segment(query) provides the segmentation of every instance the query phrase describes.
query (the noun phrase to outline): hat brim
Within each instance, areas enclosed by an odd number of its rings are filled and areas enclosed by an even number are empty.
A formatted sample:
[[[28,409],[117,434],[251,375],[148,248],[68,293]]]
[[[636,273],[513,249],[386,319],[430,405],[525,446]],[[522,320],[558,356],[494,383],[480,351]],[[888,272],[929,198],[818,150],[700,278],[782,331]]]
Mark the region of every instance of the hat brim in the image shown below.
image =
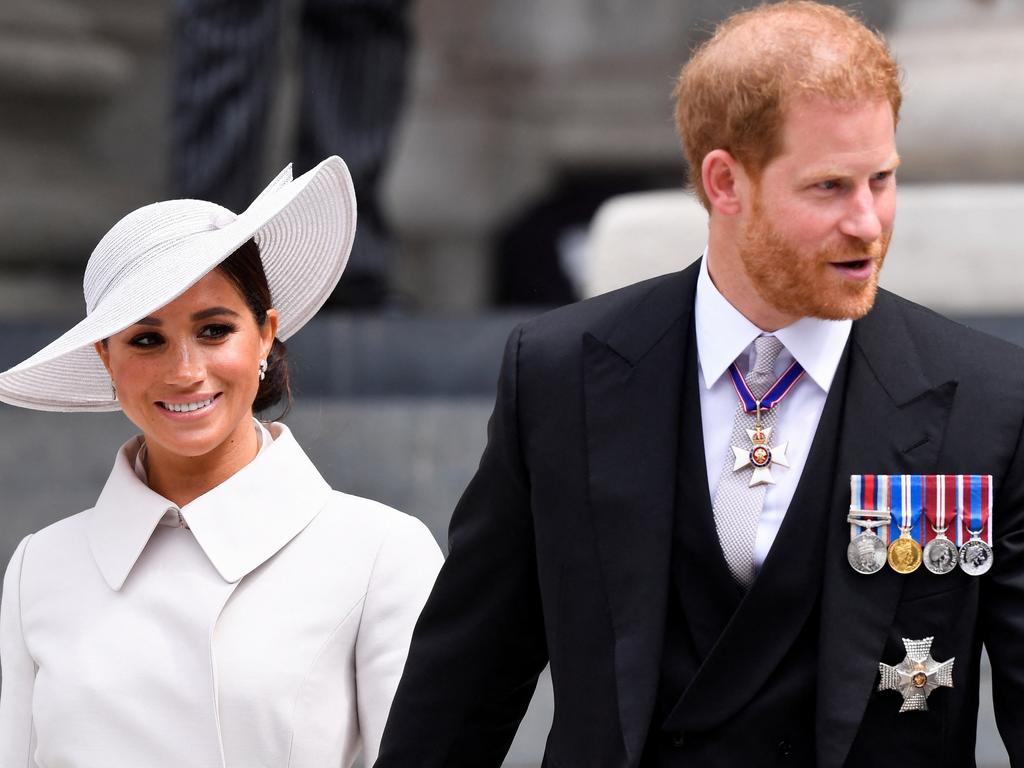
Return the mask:
[[[285,340],[301,328],[328,299],[346,266],[354,238],[357,214],[355,193],[348,169],[340,158],[332,156],[292,182],[290,166],[280,173],[247,209],[230,222],[189,236],[188,246],[165,255],[156,254],[132,264],[130,274],[119,275],[118,283],[105,292],[86,318],[31,357],[0,375],[0,400],[21,407],[49,411],[119,411],[108,374],[93,345],[129,327],[179,297],[251,238],[257,243],[279,321],[277,337]]]

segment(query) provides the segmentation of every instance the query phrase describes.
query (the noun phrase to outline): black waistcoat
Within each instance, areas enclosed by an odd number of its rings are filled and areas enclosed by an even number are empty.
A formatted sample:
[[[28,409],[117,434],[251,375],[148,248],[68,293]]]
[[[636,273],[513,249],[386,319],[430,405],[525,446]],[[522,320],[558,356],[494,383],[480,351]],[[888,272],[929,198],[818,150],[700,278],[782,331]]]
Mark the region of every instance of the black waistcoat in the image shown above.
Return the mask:
[[[717,536],[707,484],[699,399],[695,339],[690,340],[683,393],[677,486],[671,562],[672,584],[666,618],[666,632],[656,707],[641,765],[645,768],[714,768],[718,766],[813,766],[818,632],[818,603],[830,504],[835,479],[836,451],[845,389],[848,351],[844,353],[835,376],[802,475],[778,535],[752,587],[746,594],[729,573]],[[808,379],[797,386],[818,386]]]

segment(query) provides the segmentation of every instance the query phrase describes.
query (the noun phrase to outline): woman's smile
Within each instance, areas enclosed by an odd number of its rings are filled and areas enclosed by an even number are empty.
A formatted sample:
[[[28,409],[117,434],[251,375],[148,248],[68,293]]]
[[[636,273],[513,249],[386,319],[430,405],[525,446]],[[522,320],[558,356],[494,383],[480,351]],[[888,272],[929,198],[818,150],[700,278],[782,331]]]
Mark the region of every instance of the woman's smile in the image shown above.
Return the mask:
[[[208,416],[217,404],[222,393],[218,393],[207,396],[192,396],[187,399],[182,399],[158,401],[156,403],[166,417],[176,420],[194,420]]]

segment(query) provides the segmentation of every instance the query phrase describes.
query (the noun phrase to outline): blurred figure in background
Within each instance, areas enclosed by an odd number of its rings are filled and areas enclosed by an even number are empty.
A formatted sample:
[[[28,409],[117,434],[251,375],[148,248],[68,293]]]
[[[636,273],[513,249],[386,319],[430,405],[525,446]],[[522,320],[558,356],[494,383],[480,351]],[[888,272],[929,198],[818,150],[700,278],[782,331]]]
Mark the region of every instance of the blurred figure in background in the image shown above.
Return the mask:
[[[345,280],[332,297],[337,304],[367,308],[381,305],[387,299],[394,243],[379,203],[379,183],[404,98],[407,60],[411,41],[407,0],[301,0],[299,44],[301,71],[295,173],[302,174],[327,155],[338,154],[346,158],[358,195],[360,227]],[[277,45],[281,30],[282,0],[173,0],[174,66],[170,160],[172,197],[212,200],[234,211],[242,210],[257,192],[272,97],[278,69]]]

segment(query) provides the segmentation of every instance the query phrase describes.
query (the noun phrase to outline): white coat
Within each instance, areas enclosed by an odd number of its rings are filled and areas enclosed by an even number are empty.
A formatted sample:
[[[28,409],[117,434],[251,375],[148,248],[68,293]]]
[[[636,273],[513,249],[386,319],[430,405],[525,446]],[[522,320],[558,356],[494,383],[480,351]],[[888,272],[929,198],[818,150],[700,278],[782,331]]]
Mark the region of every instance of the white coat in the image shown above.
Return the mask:
[[[146,486],[133,470],[137,439],[123,446],[95,507],[51,525],[21,542],[5,576],[0,617],[0,654],[3,675],[0,696],[0,766],[6,768],[325,768],[350,766],[362,745],[368,766],[375,760],[387,714],[403,668],[413,627],[442,561],[438,546],[421,522],[380,504],[331,490],[285,426],[270,425],[274,440],[256,459],[225,482],[180,509],[188,529],[158,524],[173,505]]]

